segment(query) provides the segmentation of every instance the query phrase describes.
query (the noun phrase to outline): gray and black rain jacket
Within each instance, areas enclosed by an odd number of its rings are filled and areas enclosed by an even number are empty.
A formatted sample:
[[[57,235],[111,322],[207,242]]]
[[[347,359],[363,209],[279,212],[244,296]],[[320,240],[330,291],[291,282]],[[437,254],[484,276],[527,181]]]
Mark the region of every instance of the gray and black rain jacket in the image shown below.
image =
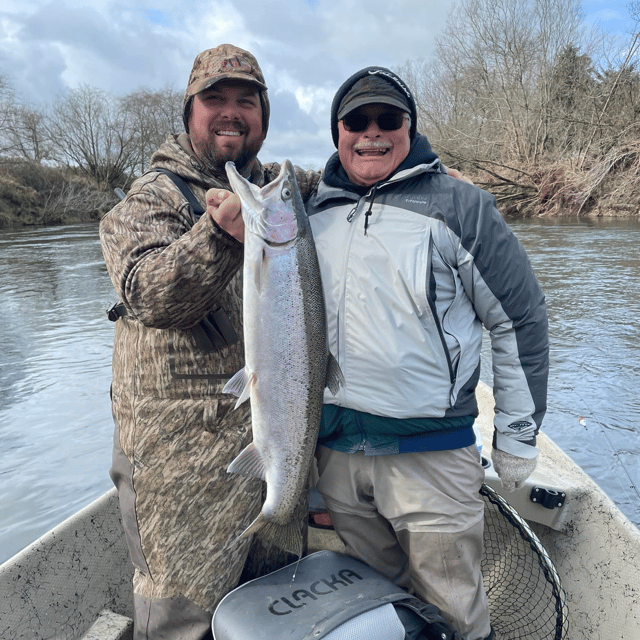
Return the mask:
[[[536,457],[535,438],[545,412],[548,369],[548,330],[545,300],[526,253],[497,210],[494,197],[479,188],[448,176],[424,135],[414,137],[409,155],[390,178],[364,190],[350,183],[336,153],[328,162],[318,192],[309,201],[308,210],[319,256],[327,307],[329,348],[337,358],[346,381],[336,397],[326,391],[320,443],[349,453],[361,449],[371,455],[468,446],[472,420],[462,420],[478,415],[474,391],[479,379],[483,324],[491,338],[495,401],[495,447],[514,455],[529,458]],[[349,409],[351,418],[337,417],[336,407]]]

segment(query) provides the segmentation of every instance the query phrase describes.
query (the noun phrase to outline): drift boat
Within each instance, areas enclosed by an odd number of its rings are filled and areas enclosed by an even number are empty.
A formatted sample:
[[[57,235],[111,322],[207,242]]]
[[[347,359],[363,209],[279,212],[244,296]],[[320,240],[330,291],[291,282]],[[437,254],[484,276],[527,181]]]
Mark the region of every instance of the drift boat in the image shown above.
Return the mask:
[[[541,452],[538,467],[523,487],[512,494],[503,492],[486,448],[483,452],[486,476],[483,494],[486,503],[484,577],[497,639],[558,640],[640,640],[640,530],[631,523],[598,486],[547,436],[541,433],[538,442]],[[117,494],[112,489],[0,566],[0,639],[5,640],[128,640],[132,635],[131,567],[119,517]],[[492,441],[493,398],[487,385],[480,384],[477,393],[481,413],[476,423],[484,442]],[[333,530],[309,527],[308,553],[328,550],[339,553],[344,549]]]

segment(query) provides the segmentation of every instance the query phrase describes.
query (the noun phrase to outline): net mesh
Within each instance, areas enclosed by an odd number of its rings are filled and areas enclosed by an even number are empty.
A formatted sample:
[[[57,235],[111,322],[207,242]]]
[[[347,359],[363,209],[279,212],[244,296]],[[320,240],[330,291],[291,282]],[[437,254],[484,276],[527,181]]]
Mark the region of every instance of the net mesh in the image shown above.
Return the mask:
[[[567,637],[567,606],[559,578],[547,553],[536,536],[526,523],[506,501],[487,485],[483,485],[481,493],[485,501],[485,526],[482,568],[491,617],[491,623],[496,635],[496,640],[561,640]]]

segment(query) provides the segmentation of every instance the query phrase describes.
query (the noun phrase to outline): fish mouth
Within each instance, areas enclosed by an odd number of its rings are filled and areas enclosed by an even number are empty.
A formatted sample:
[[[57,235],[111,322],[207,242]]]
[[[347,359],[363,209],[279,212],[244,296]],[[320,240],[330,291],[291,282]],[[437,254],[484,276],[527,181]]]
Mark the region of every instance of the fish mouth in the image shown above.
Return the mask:
[[[299,226],[298,205],[302,208],[302,201],[296,186],[294,169],[290,161],[285,160],[277,178],[262,188],[250,183],[239,175],[233,163],[227,162],[225,167],[232,189],[240,198],[242,205],[242,213],[246,228],[252,233],[258,236],[269,246],[277,246],[288,245],[295,241],[299,234]]]
[[[392,144],[385,141],[367,141],[356,144],[353,148],[355,153],[361,157],[368,156],[383,156],[392,150]]]

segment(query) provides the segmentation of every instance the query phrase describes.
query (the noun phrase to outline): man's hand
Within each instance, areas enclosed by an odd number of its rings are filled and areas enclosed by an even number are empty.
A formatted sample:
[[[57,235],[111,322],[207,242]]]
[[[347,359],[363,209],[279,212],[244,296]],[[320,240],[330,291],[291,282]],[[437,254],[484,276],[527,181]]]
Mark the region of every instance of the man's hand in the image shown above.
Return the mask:
[[[473,185],[474,184],[469,178],[464,175],[459,171],[458,170],[447,167],[447,174],[457,179],[468,183]]]
[[[241,205],[238,196],[231,192],[224,189],[220,189],[212,188],[207,191],[205,196],[208,215],[215,221],[217,225],[237,240],[242,243],[244,242],[244,224],[241,212]]]
[[[506,492],[512,492],[521,487],[526,480],[536,467],[537,458],[524,458],[513,455],[494,448],[491,454],[493,465],[501,481],[502,486]]]

